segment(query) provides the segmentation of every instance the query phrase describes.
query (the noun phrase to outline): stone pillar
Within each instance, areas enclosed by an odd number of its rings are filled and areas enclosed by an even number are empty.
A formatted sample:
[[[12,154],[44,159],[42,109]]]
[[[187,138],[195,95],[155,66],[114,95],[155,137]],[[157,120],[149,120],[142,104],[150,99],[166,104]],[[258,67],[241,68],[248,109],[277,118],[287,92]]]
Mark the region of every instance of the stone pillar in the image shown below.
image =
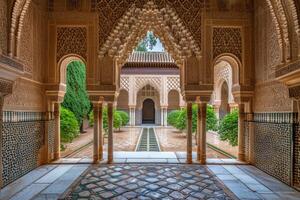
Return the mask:
[[[200,120],[199,135],[198,143],[199,149],[198,148],[199,152],[198,159],[201,164],[206,164],[206,116],[207,104],[205,103],[200,103],[199,106],[201,108],[198,108],[198,117],[199,119],[199,115],[200,115]],[[199,111],[201,113],[199,114]]]
[[[164,114],[164,126],[167,126],[168,125],[167,122],[168,110],[166,106]]]
[[[134,106],[130,106],[129,109],[130,124],[130,126],[135,126],[135,107]]]
[[[238,160],[241,161],[245,161],[245,146],[244,129],[244,125],[245,117],[244,108],[244,104],[240,102],[239,107],[238,125]]]
[[[214,111],[218,120],[220,117],[220,105],[213,105]]]
[[[109,102],[107,106],[108,106],[108,163],[112,163],[113,161],[113,103],[111,102]]]
[[[99,161],[99,105],[98,103],[94,103],[93,106],[94,122],[94,130],[93,147],[93,163],[98,163]]]
[[[58,103],[54,103],[54,112],[55,128],[54,145],[54,160],[59,160],[60,158],[60,144],[61,146],[60,141],[60,103],[56,102]]]
[[[98,128],[99,130],[99,160],[103,160],[103,139],[104,141],[103,134],[103,103],[100,103],[99,106],[99,120],[98,118],[99,124],[98,122],[99,126]]]
[[[249,115],[248,113],[249,130],[249,153],[248,151],[249,158],[249,162],[250,164],[254,164],[254,142],[255,138],[253,137],[255,137],[254,128],[254,114],[251,108]]]
[[[188,102],[187,105],[187,158],[186,162],[189,164],[193,163],[192,162],[192,102]]]

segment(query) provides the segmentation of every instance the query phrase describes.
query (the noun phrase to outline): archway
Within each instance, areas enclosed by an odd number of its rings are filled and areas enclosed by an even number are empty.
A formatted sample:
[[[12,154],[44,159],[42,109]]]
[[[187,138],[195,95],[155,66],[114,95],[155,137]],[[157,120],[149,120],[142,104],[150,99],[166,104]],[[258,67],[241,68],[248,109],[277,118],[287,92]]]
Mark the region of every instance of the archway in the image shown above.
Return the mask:
[[[155,122],[155,104],[153,100],[151,99],[146,99],[146,101],[145,99],[143,103],[142,114],[142,123],[145,124],[154,124]]]

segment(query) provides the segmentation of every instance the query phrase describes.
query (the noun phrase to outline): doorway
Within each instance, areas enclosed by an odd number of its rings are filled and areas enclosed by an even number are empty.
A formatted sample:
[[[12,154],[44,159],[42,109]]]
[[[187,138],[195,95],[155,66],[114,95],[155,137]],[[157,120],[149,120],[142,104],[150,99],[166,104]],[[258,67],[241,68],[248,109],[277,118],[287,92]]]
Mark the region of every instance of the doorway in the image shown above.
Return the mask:
[[[146,101],[145,99],[143,103],[142,114],[142,123],[145,124],[155,124],[155,104],[153,100],[151,99],[146,99]]]

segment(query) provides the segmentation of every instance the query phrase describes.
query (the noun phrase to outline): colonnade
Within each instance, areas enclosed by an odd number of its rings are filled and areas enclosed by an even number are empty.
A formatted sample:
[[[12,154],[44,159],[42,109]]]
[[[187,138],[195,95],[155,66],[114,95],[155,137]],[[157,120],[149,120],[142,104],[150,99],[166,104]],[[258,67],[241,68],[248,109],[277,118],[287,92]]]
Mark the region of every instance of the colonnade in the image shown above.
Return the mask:
[[[202,102],[198,103],[197,118],[197,155],[196,160],[201,164],[206,164],[206,119],[207,103]],[[94,129],[93,152],[93,162],[97,163],[101,160],[103,160],[103,132],[102,128],[103,124],[103,118],[102,114],[103,102],[99,103],[93,103],[94,123]],[[242,102],[239,106],[238,135],[238,161],[245,161],[246,157],[245,146],[244,123],[245,119],[245,106]],[[113,163],[113,102],[107,102],[108,112],[108,134],[107,163]],[[193,102],[187,102],[187,150],[186,163],[193,164],[192,151],[192,108]],[[60,158],[60,111],[60,104],[55,102],[54,107],[54,115],[56,127],[54,141],[55,146],[54,151],[54,159],[57,160]],[[132,113],[135,109],[131,108],[130,117],[134,116]],[[165,117],[167,117],[166,112],[163,112]],[[251,149],[249,155],[251,161]],[[165,107],[163,110],[168,111]],[[254,128],[250,126],[250,129]],[[251,146],[251,141],[249,141]]]

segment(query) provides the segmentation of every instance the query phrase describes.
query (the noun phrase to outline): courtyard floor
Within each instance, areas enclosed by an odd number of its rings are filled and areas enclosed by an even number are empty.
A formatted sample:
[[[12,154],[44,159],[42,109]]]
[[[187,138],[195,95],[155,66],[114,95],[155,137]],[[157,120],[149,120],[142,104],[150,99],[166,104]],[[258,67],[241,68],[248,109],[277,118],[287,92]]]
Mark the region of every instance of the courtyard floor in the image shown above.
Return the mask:
[[[186,137],[184,133],[179,132],[175,129],[170,127],[156,127],[155,129],[159,142],[162,152],[186,152]],[[66,144],[66,150],[61,152],[62,157],[71,158],[91,158],[93,154],[93,128],[89,128],[86,133],[82,134],[71,143]],[[119,131],[115,131],[113,136],[114,138],[114,151],[119,152],[123,152],[127,151],[131,152],[135,151],[136,146],[142,129],[141,127],[124,127]],[[215,158],[224,159],[228,157],[211,148],[208,145],[207,150],[207,158]],[[193,137],[193,152],[197,152],[197,147],[195,141],[195,137]],[[108,151],[107,150],[107,138],[104,139],[104,152]]]
[[[278,200],[295,200],[300,199],[300,193],[254,167],[247,165],[200,165],[196,164],[192,165],[180,164],[114,164],[110,165],[104,164],[90,165],[92,164],[55,164],[42,166],[36,169],[0,190],[0,200],[39,200],[70,199],[168,199],[239,199],[246,200],[255,199]]]

